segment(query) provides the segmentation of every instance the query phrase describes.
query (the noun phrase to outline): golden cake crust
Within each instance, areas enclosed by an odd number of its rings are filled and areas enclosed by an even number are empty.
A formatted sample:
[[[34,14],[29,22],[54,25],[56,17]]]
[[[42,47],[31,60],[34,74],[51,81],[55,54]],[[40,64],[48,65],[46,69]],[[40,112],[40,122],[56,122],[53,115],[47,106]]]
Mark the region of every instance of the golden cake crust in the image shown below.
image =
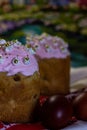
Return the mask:
[[[56,58],[42,59],[39,60],[40,78],[40,86],[41,94],[46,95],[62,94],[66,94],[69,93],[69,89],[70,73],[70,56],[66,56],[68,57],[66,58],[62,59],[64,58],[58,59]]]
[[[17,74],[13,76],[7,76],[6,73],[0,73],[0,121],[9,122],[26,122],[30,121],[32,117],[32,113],[38,98],[39,98],[40,91],[39,90],[36,85],[39,79],[39,77],[38,73],[35,73],[31,76],[25,76],[21,74]]]

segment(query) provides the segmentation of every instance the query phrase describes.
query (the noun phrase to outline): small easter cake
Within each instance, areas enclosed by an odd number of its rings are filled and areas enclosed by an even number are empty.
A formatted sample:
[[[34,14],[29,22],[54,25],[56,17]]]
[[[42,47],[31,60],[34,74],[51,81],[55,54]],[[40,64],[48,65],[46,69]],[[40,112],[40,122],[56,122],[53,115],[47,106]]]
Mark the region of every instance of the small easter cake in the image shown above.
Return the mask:
[[[23,46],[18,40],[7,42],[5,40],[1,39],[0,42],[0,121],[9,122],[27,122],[31,120],[32,116],[31,116],[36,103],[39,96],[40,92],[37,86],[37,83],[39,79],[38,64],[35,57],[26,50],[25,46]]]
[[[42,35],[38,36],[37,35],[33,37],[34,36],[27,37],[27,40],[26,47],[29,52],[34,53],[38,61],[40,73],[40,83],[37,85],[41,87],[40,88],[41,94],[46,95],[62,94],[66,94],[69,93],[69,89],[70,73],[70,53],[68,49],[68,44],[62,39],[56,36],[53,36],[46,34],[43,33]]]

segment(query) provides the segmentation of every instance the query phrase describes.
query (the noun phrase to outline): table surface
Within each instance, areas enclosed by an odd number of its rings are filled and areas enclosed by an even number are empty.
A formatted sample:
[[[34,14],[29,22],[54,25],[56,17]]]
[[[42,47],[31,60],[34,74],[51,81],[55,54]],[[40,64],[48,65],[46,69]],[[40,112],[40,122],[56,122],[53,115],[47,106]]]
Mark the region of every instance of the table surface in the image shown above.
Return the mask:
[[[73,124],[63,129],[60,130],[87,130],[87,122],[82,121],[78,121]]]

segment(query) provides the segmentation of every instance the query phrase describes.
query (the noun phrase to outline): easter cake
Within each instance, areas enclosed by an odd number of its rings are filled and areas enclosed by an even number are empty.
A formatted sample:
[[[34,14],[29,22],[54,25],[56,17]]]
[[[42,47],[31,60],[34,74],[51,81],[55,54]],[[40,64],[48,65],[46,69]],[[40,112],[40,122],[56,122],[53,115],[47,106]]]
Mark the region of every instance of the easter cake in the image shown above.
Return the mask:
[[[37,83],[39,79],[39,71],[37,62],[35,57],[28,52],[25,47],[20,42],[16,40],[14,41],[6,42],[5,40],[1,39],[0,42],[0,121],[9,122],[27,122],[31,120],[32,118],[32,113],[40,93],[38,87],[37,88]]]
[[[62,39],[56,36],[52,36],[44,33],[42,35],[38,36],[31,36],[27,37],[27,42],[26,47],[29,52],[35,54],[36,57],[39,65],[40,77],[40,83],[37,85],[41,88],[40,89],[41,94],[46,95],[62,94],[66,94],[69,93],[69,88],[70,66],[70,53],[68,49],[68,44]]]

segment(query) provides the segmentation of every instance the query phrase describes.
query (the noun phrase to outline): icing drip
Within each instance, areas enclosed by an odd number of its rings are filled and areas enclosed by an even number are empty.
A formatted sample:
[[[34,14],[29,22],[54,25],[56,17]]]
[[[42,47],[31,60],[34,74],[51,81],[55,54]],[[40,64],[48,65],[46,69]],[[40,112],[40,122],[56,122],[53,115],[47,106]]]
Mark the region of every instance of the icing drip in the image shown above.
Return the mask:
[[[15,40],[16,41],[5,42],[4,40],[0,40],[0,72],[7,72],[7,75],[10,75],[8,76],[13,75],[19,73],[19,72],[27,76],[33,75],[34,72],[38,71],[38,65],[36,60],[34,56],[35,55],[30,54],[28,50],[26,50],[26,47],[22,45],[19,41]],[[4,41],[3,43],[2,45],[2,41]]]
[[[39,58],[65,58],[69,55],[70,55],[68,48],[68,44],[67,43],[66,44],[64,40],[56,36],[52,36],[44,33],[45,34],[43,34],[39,36],[36,36],[38,35],[32,37],[31,39],[31,37],[27,38],[27,42],[26,49],[28,45],[29,46],[30,46],[29,50],[31,54],[33,52],[31,51],[30,50],[31,47],[32,49],[33,50],[35,55],[39,56]]]

